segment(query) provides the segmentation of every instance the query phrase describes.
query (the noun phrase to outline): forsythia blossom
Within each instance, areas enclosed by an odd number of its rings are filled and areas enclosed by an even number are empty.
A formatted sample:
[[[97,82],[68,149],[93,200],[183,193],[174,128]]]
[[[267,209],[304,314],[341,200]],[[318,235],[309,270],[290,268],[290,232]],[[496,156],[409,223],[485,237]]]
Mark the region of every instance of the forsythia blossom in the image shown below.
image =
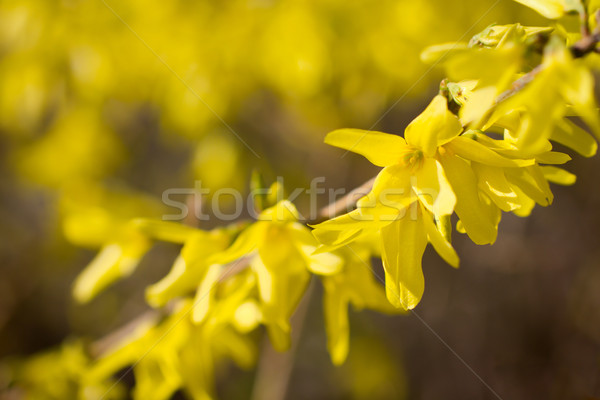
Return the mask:
[[[330,253],[312,254],[318,244],[311,235],[307,227],[297,222],[298,214],[293,204],[288,201],[282,201],[262,212],[257,221],[243,231],[229,248],[209,259],[213,263],[224,264],[246,260],[256,277],[263,321],[267,328],[274,348],[282,350],[290,346],[289,337],[290,330],[289,319],[303,295],[309,280],[310,272],[323,275],[330,275],[339,271],[342,266],[342,259]]]
[[[137,324],[136,328],[93,361],[84,353],[79,343],[21,366],[19,377],[24,382],[35,381],[40,370],[56,362],[63,378],[37,382],[48,394],[58,386],[68,386],[67,396],[99,397],[118,371],[132,365],[136,381],[133,398],[163,400],[180,390],[195,399],[209,400],[215,396],[214,376],[220,362],[226,358],[248,368],[256,361],[256,346],[247,334],[263,324],[275,349],[284,350],[290,346],[291,319],[315,274],[323,284],[323,305],[328,349],[334,364],[342,364],[348,356],[350,338],[348,310],[366,308],[388,313],[402,313],[417,306],[426,289],[421,259],[428,244],[449,264],[457,269],[460,260],[451,242],[454,213],[457,229],[478,245],[495,243],[503,211],[527,217],[536,205],[549,206],[554,199],[549,183],[573,185],[576,176],[557,166],[570,161],[569,155],[552,150],[554,141],[588,158],[596,154],[600,128],[591,62],[582,56],[595,50],[597,37],[590,48],[576,48],[581,33],[567,34],[565,28],[527,27],[517,24],[490,26],[467,43],[436,45],[422,53],[422,60],[442,65],[447,75],[434,99],[406,128],[403,135],[344,128],[329,133],[324,142],[362,155],[381,169],[368,193],[357,201],[355,210],[310,227],[299,222],[299,214],[291,201],[260,198],[270,205],[254,220],[208,231],[158,220],[161,208],[142,199],[117,196],[109,202],[107,194],[76,189],[89,197],[64,203],[64,233],[72,242],[101,250],[74,282],[73,295],[80,302],[88,302],[114,282],[131,274],[157,240],[182,246],[169,273],[146,289],[146,303],[164,312]],[[548,18],[558,19],[567,14],[593,15],[600,5],[598,1],[558,0],[517,0]],[[386,284],[380,286],[371,270],[371,258],[382,258]],[[124,389],[118,384],[114,396]]]
[[[327,143],[362,154],[377,166],[385,167],[378,175],[369,194],[358,201],[356,210],[315,226],[313,233],[324,244],[323,249],[328,250],[343,246],[368,233],[379,232],[382,242],[382,258],[385,271],[387,297],[393,305],[407,309],[415,308],[423,295],[424,283],[421,259],[427,243],[431,243],[440,256],[452,266],[458,267],[458,257],[450,243],[448,218],[455,211],[460,219],[460,226],[476,244],[494,243],[502,210],[528,213],[535,202],[545,206],[551,203],[552,197],[546,178],[538,162],[557,164],[569,161],[569,156],[546,149],[535,157],[525,159],[513,144],[491,139],[480,132],[470,131],[465,132],[459,118],[448,110],[446,97],[438,95],[421,115],[407,126],[404,137],[376,132],[347,129],[331,132],[326,139]]]

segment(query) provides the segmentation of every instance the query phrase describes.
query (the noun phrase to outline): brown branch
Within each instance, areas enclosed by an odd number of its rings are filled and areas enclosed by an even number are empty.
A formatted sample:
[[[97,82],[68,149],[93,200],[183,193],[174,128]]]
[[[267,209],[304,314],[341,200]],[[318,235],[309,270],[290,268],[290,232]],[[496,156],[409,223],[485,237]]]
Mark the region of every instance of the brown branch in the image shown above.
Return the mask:
[[[586,7],[583,1],[581,1],[582,8],[580,9],[583,10],[579,13],[580,19],[580,28],[582,37],[586,37],[590,35],[590,32],[588,20],[588,15]]]
[[[235,275],[245,270],[250,265],[251,257],[245,256],[244,257],[225,265],[217,281],[219,283],[220,283],[226,280],[230,277]]]
[[[157,310],[149,310],[138,316],[126,324],[120,327],[116,330],[97,340],[91,343],[89,350],[91,356],[95,358],[100,356],[114,348],[117,345],[121,343],[140,326],[147,323],[151,323],[156,321],[161,317],[164,312]]]
[[[504,101],[520,91],[528,84],[533,81],[538,74],[543,70],[543,65],[540,64],[517,80],[513,82],[510,89],[506,90],[497,97],[494,104],[498,104],[503,101]]]
[[[184,219],[183,224],[196,228],[200,227],[200,219],[198,218],[201,214],[204,206],[204,202],[201,194],[194,190],[194,193],[187,196],[186,200],[186,204],[188,212]]]
[[[364,196],[372,189],[375,179],[375,177],[372,178],[350,192],[340,199],[322,208],[319,213],[320,218],[329,219],[334,217],[343,211],[349,211],[350,207],[351,206],[356,203],[357,200]]]
[[[570,47],[570,52],[574,58],[580,58],[592,52],[597,51],[597,46],[600,41],[600,30],[597,28],[593,34],[588,33]],[[496,104],[506,100],[524,88],[528,84],[533,81],[538,74],[543,70],[543,64],[540,64],[529,72],[524,75],[513,83],[510,88],[502,93],[496,98],[495,103]],[[596,19],[600,19],[600,9],[596,15]],[[586,18],[586,26],[587,24],[587,16]]]
[[[579,41],[572,45],[570,49],[572,54],[576,58],[580,58],[595,50],[597,45],[600,41],[600,31],[596,30],[593,34],[582,37]]]

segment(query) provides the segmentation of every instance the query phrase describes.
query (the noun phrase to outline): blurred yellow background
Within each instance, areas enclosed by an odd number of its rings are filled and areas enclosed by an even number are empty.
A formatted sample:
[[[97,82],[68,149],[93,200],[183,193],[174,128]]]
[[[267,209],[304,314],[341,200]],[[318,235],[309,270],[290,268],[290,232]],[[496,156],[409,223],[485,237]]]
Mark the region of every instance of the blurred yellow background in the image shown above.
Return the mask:
[[[325,187],[351,189],[373,176],[377,170],[357,156],[342,154],[321,143],[329,130],[345,127],[400,132],[437,91],[442,72],[419,62],[419,54],[427,45],[467,39],[492,23],[542,23],[532,12],[508,0],[380,0],[252,0],[200,1],[4,0],[0,2],[0,304],[0,356],[9,358],[27,355],[60,343],[69,336],[100,337],[144,311],[143,288],[164,274],[177,251],[174,246],[158,245],[135,275],[83,307],[74,304],[70,297],[71,283],[104,238],[84,234],[88,225],[105,236],[122,221],[139,216],[159,217],[169,210],[160,200],[168,188],[192,188],[197,179],[210,189],[229,187],[247,191],[251,171],[258,168],[271,178],[282,175],[288,188],[305,187],[315,176],[327,177]],[[491,248],[476,249],[459,237],[457,247],[465,262],[459,272],[449,271],[431,256],[424,259],[429,288],[419,313],[475,367],[512,398],[552,398],[538,393],[571,393],[599,378],[598,299],[587,283],[597,264],[595,223],[599,221],[600,192],[593,181],[597,160],[575,160],[574,169],[581,181],[573,188],[557,190],[557,205],[550,210],[536,210],[530,221],[508,216],[501,226],[500,241]],[[459,398],[488,398],[489,391],[416,319],[359,314],[353,320],[356,330],[348,363],[339,370],[330,366],[325,348],[320,303],[314,300],[288,398]],[[243,398],[252,383],[252,373],[222,370],[219,388],[224,398]],[[8,379],[0,368],[0,390]]]

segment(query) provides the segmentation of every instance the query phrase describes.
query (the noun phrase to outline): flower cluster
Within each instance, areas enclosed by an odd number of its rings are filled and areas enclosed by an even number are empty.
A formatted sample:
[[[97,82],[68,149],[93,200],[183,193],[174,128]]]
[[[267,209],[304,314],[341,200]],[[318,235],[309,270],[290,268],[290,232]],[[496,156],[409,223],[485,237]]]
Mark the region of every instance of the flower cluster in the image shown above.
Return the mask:
[[[354,210],[309,227],[301,223],[295,206],[289,201],[269,201],[256,220],[208,231],[149,218],[102,220],[99,238],[90,241],[104,247],[74,283],[74,296],[86,303],[116,280],[132,273],[156,240],[183,245],[168,275],[146,289],[147,304],[166,311],[167,317],[143,324],[111,350],[103,354],[80,380],[90,387],[100,387],[120,369],[133,364],[136,377],[135,398],[166,399],[180,388],[197,400],[214,396],[212,384],[215,366],[226,357],[245,367],[254,364],[256,349],[248,333],[263,325],[275,349],[284,350],[290,346],[291,319],[315,275],[322,282],[325,323],[332,362],[342,364],[349,350],[348,307],[366,308],[388,313],[403,313],[417,306],[426,290],[421,260],[428,243],[450,266],[459,267],[459,258],[451,243],[453,229],[465,234],[477,245],[494,244],[503,211],[526,218],[535,206],[549,206],[554,198],[549,184],[571,185],[576,177],[560,167],[571,159],[567,153],[552,150],[555,143],[589,158],[597,152],[595,136],[600,136],[600,121],[593,91],[594,82],[592,71],[598,56],[593,53],[598,36],[594,22],[583,18],[586,28],[580,33],[569,33],[563,28],[525,27],[518,24],[489,27],[466,43],[434,46],[423,53],[423,60],[442,64],[448,78],[428,106],[406,128],[403,135],[353,129],[339,129],[326,135],[325,143],[360,154],[381,169],[368,193],[357,201]],[[592,15],[598,10],[570,0],[518,0],[551,19],[569,13]],[[386,280],[382,286],[370,269],[371,258],[381,258]],[[65,230],[80,233],[76,218],[66,219]]]

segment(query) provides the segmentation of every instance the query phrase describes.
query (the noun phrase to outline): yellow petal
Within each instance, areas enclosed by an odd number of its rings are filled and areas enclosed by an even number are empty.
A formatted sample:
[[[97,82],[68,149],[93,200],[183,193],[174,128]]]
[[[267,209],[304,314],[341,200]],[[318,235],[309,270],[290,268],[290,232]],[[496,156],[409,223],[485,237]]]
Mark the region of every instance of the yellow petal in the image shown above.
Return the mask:
[[[549,166],[543,166],[541,167],[544,177],[549,181],[558,184],[567,186],[572,185],[576,182],[576,176],[573,174],[563,169],[555,167]]]
[[[554,198],[549,185],[543,174],[542,169],[538,166],[531,166],[526,168],[514,168],[506,171],[507,178],[511,184],[518,187],[529,197],[542,206],[547,206],[551,204]]]
[[[184,243],[188,238],[192,234],[198,230],[182,224],[171,222],[149,219],[139,218],[131,221],[132,226],[139,231],[153,239],[176,243]]]
[[[429,242],[431,243],[436,251],[447,263],[456,268],[459,266],[459,258],[456,252],[452,246],[444,237],[434,223],[433,216],[424,210],[423,215],[423,219]]]
[[[533,9],[539,13],[543,16],[549,19],[558,19],[562,17],[565,13],[565,5],[564,7],[565,0],[514,0]]]
[[[284,200],[277,203],[276,205],[265,210],[257,217],[258,221],[281,222],[296,222],[299,218],[299,214],[294,204],[287,200]]]
[[[130,240],[126,245],[122,244],[114,243],[106,245],[90,263],[79,275],[74,283],[73,290],[73,296],[79,302],[84,303],[89,301],[111,284],[121,278],[131,275],[134,271],[143,255],[150,249],[151,244],[145,240]]]
[[[316,246],[302,245],[301,249],[307,259],[308,263],[307,267],[312,273],[320,275],[332,275],[341,271],[343,264],[343,260],[335,254],[328,252],[324,252],[315,254]]]
[[[600,137],[600,119],[594,93],[594,77],[587,66],[581,64],[581,60],[573,60],[564,45],[561,50],[564,52],[564,56],[557,55],[558,63],[562,63],[561,68],[564,78],[561,82],[562,93],[565,99],[599,139]]]
[[[406,146],[405,140],[401,136],[375,131],[371,131],[356,129],[340,129],[329,133],[325,139],[325,143],[334,146],[363,155],[373,164],[383,167],[395,164],[400,160],[403,151]]]
[[[382,259],[385,272],[386,293],[389,301],[396,307],[407,310],[412,309],[419,303],[424,291],[424,278],[421,264],[423,254],[427,244],[427,236],[421,216],[416,219],[405,217],[381,229],[383,249],[383,255]]]
[[[274,288],[273,283],[272,274],[266,267],[260,257],[256,256],[251,259],[250,264],[256,276],[258,282],[259,296],[263,303],[272,303],[274,297],[273,290]]]
[[[446,143],[458,135],[462,131],[462,126],[458,118],[448,110],[446,98],[438,94],[423,112],[409,124],[405,131],[405,138],[408,144],[421,148],[426,155],[431,157],[435,154],[437,147]]]
[[[535,160],[524,160],[512,159],[504,157],[495,152],[484,145],[472,139],[460,136],[454,139],[445,146],[461,157],[469,160],[478,162],[482,164],[499,167],[519,167],[531,165],[535,164]]]
[[[322,245],[316,249],[315,254],[332,251],[340,247],[348,244],[355,240],[362,235],[363,231],[362,229],[351,229],[347,230],[334,231],[320,230],[314,230],[313,233],[315,237]]]
[[[395,220],[399,212],[404,212],[407,207],[417,199],[414,193],[411,189],[411,173],[408,168],[400,165],[395,165],[384,168],[380,171],[375,180],[371,191],[357,202],[358,207],[362,216],[363,220],[371,220],[382,224]]]
[[[295,310],[305,291],[310,278],[304,259],[293,247],[289,241],[281,231],[272,230],[269,234],[265,244],[259,247],[259,256],[254,258],[251,265],[258,279],[259,294],[261,301],[261,308],[267,330],[275,350],[282,351],[288,348],[290,344],[289,331],[290,333],[289,319]]]
[[[473,242],[477,244],[489,244],[495,241],[497,234],[497,225],[490,217],[488,212],[485,206],[480,199],[476,176],[467,161],[453,155],[446,154],[439,158],[449,181],[456,196],[456,201],[455,210],[460,219],[465,230]]]
[[[457,220],[456,228],[457,232],[464,234],[466,234],[466,230],[464,229],[464,225],[460,219],[458,222]]]
[[[107,210],[99,207],[86,207],[85,209],[74,211],[67,211],[64,216],[62,222],[63,232],[68,241],[74,244],[96,250],[109,242],[114,240],[115,232],[119,231],[123,229],[122,223]]]
[[[441,216],[435,216],[436,226],[437,224],[438,229],[447,242],[451,242],[452,228],[451,215],[443,215]]]
[[[242,332],[227,328],[220,330],[218,334],[213,337],[211,343],[207,346],[218,348],[220,353],[230,358],[241,368],[248,370],[255,366],[258,353],[255,343],[249,336],[241,334]],[[186,380],[186,386],[192,386],[187,382],[191,381],[195,383],[199,389],[197,393],[190,390],[190,398],[195,399],[208,400],[212,400],[216,397],[203,394],[197,394],[202,390],[206,391],[206,386],[212,386],[198,382],[196,377],[203,371],[197,371],[193,370],[187,371]],[[195,365],[204,363],[201,361],[197,361]]]
[[[313,235],[317,230],[322,231],[336,231],[352,229],[362,229],[368,227],[370,220],[361,214],[361,211],[357,209],[350,212],[325,221],[315,225],[310,226],[314,228]]]
[[[376,221],[374,216],[363,216],[360,209],[351,212],[334,218],[313,226],[312,233],[319,243],[325,245],[318,248],[315,253],[321,253],[334,250],[353,241],[363,234],[364,231],[373,230],[377,230],[380,226],[389,222]]]
[[[219,231],[207,232],[194,229],[188,237],[179,257],[178,257],[169,273],[162,279],[158,282],[150,286],[146,290],[146,299],[148,303],[155,307],[159,307],[164,305],[171,299],[185,295],[199,285],[200,281],[204,276],[208,266],[207,259],[212,255],[220,251],[224,250],[229,240],[228,236]]]
[[[595,155],[597,151],[597,143],[591,135],[568,119],[563,119],[556,122],[555,128],[551,134],[550,139],[555,141],[574,150],[585,157],[591,157]]]
[[[517,187],[513,187],[513,189],[517,194],[518,198],[518,202],[521,206],[512,213],[520,217],[528,217],[532,211],[535,206],[536,202],[526,195],[522,190]]]
[[[431,212],[437,216],[446,215],[451,215],[455,208],[456,198],[439,162],[431,158],[427,158],[424,162],[422,168],[416,172],[412,180],[411,184],[421,203]]]
[[[330,281],[324,281],[325,294],[323,300],[325,323],[327,338],[327,347],[334,365],[341,365],[346,360],[349,347],[348,301],[343,292]]]
[[[207,264],[226,264],[236,260],[253,252],[261,241],[268,226],[268,222],[257,222],[244,229],[229,248],[212,256],[207,259]]]
[[[213,305],[216,290],[215,289],[221,275],[222,265],[214,264],[209,267],[197,290],[193,305],[192,318],[193,322],[198,324],[202,323]]]
[[[446,58],[451,57],[459,53],[468,53],[470,50],[467,43],[462,43],[453,42],[449,43],[446,43],[430,46],[423,50],[420,56],[421,60],[422,61],[427,64],[436,64]]]
[[[172,298],[184,293],[186,289],[191,289],[194,285],[188,286],[186,280],[183,279],[186,272],[186,264],[184,258],[180,256],[178,256],[168,274],[156,283],[147,287],[145,294],[146,300],[152,307],[160,307],[166,304]],[[180,286],[185,286],[185,288],[181,288]]]
[[[242,333],[248,333],[256,328],[258,324],[262,321],[262,314],[259,306],[256,301],[252,300],[248,300],[241,304],[236,310],[234,316],[233,324],[238,331]]]
[[[565,110],[565,102],[556,87],[558,82],[562,80],[561,75],[557,73],[558,68],[546,67],[540,72],[538,76],[519,93],[500,104],[506,108],[511,107],[522,108],[526,111],[522,114],[518,131],[514,132],[516,140],[515,145],[525,154],[535,155],[548,149],[548,140],[554,127],[554,122],[562,118]]]
[[[553,164],[557,165],[559,164],[563,164],[571,160],[571,157],[565,153],[549,151],[536,155],[535,158],[538,163],[547,164]]]
[[[479,184],[479,188],[485,192],[500,209],[507,212],[512,211],[520,207],[517,195],[512,188],[505,175],[503,169],[497,167],[493,167],[473,162],[472,167],[477,176]]]
[[[476,128],[482,125],[482,121],[483,119],[493,107],[495,100],[498,94],[498,89],[494,86],[488,86],[483,88],[479,88],[471,93],[468,99],[459,111],[460,120],[465,125],[473,123],[473,128]]]
[[[314,237],[311,233],[311,230],[305,225],[297,222],[293,222],[287,226],[289,233],[293,241],[298,243],[303,244],[314,246],[318,244]]]

